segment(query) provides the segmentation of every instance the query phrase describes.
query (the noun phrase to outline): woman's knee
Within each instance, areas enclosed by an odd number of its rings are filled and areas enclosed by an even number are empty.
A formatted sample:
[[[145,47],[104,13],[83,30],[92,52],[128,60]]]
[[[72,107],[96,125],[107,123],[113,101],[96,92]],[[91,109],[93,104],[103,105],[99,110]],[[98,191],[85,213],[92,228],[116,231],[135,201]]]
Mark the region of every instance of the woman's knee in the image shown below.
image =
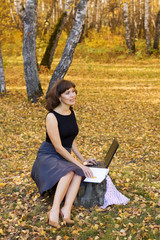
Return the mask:
[[[71,171],[67,173],[67,176],[73,178],[74,174],[74,173],[75,172]]]
[[[74,176],[74,172],[72,171],[70,172],[69,172],[61,178],[61,180],[67,182],[72,180]]]
[[[82,180],[82,176],[78,175],[79,174],[74,174],[74,178],[81,180]]]

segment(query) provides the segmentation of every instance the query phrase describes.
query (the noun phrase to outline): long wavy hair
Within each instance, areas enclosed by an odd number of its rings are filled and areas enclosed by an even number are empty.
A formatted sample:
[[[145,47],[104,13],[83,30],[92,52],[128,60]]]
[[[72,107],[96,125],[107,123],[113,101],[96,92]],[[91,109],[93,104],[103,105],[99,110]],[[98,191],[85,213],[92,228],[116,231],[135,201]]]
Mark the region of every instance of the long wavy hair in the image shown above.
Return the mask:
[[[66,80],[63,79],[61,80],[56,81],[50,90],[48,96],[46,107],[47,110],[50,111],[57,107],[60,103],[59,99],[62,93],[63,93],[67,90],[73,87],[74,88],[75,88],[75,84],[73,82]],[[77,94],[77,91],[76,92]]]

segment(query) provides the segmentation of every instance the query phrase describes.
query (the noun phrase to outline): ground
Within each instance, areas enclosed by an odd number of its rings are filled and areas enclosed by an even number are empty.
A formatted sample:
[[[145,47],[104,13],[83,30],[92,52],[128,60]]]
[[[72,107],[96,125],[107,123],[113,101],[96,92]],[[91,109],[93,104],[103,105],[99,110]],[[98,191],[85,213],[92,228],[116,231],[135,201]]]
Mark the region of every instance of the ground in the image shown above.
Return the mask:
[[[84,240],[99,239],[130,239],[158,239],[159,221],[160,216],[158,212],[160,205],[158,198],[159,190],[159,131],[160,101],[159,86],[160,64],[158,59],[137,60],[130,58],[108,63],[89,62],[85,59],[74,59],[66,78],[76,82],[78,93],[75,109],[80,130],[77,140],[80,150],[85,157],[94,157],[98,160],[102,160],[114,137],[119,140],[120,146],[110,166],[110,175],[118,190],[131,200],[126,206],[112,206],[101,212],[98,207],[88,209],[73,207],[72,217],[75,221],[75,225],[71,227],[63,226],[59,231],[46,224],[46,213],[50,207],[49,199],[40,197],[36,187],[30,176],[31,169],[41,142],[45,139],[45,96],[41,97],[38,103],[33,104],[27,100],[22,61],[21,55],[15,58],[11,56],[5,60],[5,70],[7,94],[0,97],[1,147],[0,145],[1,159],[0,186],[1,190],[0,201],[0,231],[1,239],[80,239]],[[40,78],[44,92],[46,92],[50,78],[59,59],[54,59],[51,71],[41,71]]]

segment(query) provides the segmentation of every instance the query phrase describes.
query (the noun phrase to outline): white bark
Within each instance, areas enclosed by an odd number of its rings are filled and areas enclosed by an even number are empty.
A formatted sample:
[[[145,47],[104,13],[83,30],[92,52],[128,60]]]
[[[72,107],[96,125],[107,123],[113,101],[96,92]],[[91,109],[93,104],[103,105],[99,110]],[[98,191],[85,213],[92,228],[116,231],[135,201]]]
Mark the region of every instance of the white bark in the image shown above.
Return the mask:
[[[24,10],[23,0],[14,0],[14,3],[16,12],[18,15],[21,21],[23,21],[24,12],[25,8]]]
[[[145,0],[145,17],[144,21],[145,33],[147,48],[148,52],[151,46],[151,40],[150,25],[150,17],[151,19],[150,13],[151,15],[150,10],[150,0]]]
[[[127,46],[130,51],[132,50],[131,35],[130,25],[129,20],[129,13],[128,4],[126,1],[123,5],[123,14],[124,18],[125,30],[125,37]]]
[[[1,44],[0,47],[0,94],[3,93],[7,92],[6,91],[5,82],[5,78],[3,65],[3,61],[1,51]]]

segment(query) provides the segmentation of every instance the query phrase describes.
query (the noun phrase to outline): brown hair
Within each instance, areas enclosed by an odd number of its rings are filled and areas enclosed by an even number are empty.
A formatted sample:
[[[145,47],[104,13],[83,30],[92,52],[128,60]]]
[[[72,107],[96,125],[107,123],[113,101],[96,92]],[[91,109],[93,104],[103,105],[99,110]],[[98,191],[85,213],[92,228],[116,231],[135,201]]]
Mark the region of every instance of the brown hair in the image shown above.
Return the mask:
[[[59,98],[63,92],[64,93],[67,90],[73,87],[74,88],[75,88],[75,84],[73,82],[66,80],[63,79],[61,80],[56,81],[50,90],[48,96],[46,107],[47,110],[50,111],[57,107],[60,103]]]

